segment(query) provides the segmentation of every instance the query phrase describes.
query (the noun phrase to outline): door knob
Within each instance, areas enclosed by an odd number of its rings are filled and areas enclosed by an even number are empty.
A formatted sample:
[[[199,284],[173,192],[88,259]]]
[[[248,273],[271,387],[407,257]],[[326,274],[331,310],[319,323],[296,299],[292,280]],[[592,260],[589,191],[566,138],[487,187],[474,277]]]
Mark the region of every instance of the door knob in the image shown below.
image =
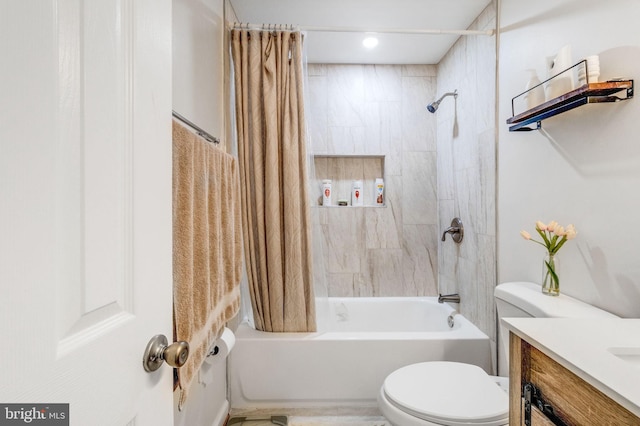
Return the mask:
[[[189,344],[183,340],[169,345],[166,337],[160,334],[153,337],[149,342],[144,353],[143,360],[143,364],[145,371],[152,372],[158,369],[165,360],[171,366],[175,368],[181,368],[186,362],[189,355]]]

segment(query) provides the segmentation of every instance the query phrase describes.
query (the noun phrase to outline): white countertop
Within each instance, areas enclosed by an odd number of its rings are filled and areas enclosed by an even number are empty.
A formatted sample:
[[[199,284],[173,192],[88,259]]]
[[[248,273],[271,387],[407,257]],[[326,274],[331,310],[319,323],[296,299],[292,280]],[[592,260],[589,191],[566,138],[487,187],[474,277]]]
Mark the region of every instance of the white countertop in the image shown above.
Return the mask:
[[[512,332],[587,382],[640,418],[640,319],[604,318],[504,318],[502,323]],[[628,354],[627,360],[615,355],[615,352]]]

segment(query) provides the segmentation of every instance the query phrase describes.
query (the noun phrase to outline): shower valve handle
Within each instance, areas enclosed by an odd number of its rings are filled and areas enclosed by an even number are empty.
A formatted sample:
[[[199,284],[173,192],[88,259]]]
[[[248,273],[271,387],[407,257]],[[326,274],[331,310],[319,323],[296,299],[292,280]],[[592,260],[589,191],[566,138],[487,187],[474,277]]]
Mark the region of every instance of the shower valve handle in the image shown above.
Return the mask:
[[[451,226],[444,231],[442,235],[442,241],[446,241],[446,234],[451,234],[453,241],[457,243],[461,243],[463,239],[464,233],[464,228],[462,222],[459,218],[454,218],[451,223]]]

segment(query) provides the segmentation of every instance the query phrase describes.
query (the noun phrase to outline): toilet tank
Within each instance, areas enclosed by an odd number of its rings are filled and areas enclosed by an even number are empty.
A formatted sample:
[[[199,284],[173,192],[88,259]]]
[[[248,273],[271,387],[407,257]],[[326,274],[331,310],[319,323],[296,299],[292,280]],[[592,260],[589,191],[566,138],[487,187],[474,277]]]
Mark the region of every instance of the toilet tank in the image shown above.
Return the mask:
[[[541,285],[529,282],[509,282],[498,285],[494,291],[498,318],[519,317],[554,318],[611,317],[617,316],[564,294],[557,296],[549,296],[541,293]]]
[[[518,317],[551,318],[582,318],[603,317],[615,318],[615,315],[564,294],[557,296],[550,296],[542,293],[540,284],[528,282],[508,282],[497,286],[494,293],[499,324],[498,361],[499,375],[504,376],[508,375],[508,331],[503,326],[500,320],[503,318]]]

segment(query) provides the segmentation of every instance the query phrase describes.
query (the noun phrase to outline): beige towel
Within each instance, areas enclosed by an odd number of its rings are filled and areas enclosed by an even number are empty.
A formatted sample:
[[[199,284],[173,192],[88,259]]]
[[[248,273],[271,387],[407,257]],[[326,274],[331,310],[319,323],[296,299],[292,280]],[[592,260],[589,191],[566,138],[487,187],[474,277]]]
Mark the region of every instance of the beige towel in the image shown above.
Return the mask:
[[[174,120],[173,125],[173,221],[174,335],[175,341],[184,340],[190,344],[190,353],[187,363],[177,371],[178,384],[181,390],[180,408],[185,401],[190,384],[200,368],[209,348],[223,330],[225,323],[238,313],[240,301],[241,258],[242,254],[239,179],[236,159],[193,133]]]

